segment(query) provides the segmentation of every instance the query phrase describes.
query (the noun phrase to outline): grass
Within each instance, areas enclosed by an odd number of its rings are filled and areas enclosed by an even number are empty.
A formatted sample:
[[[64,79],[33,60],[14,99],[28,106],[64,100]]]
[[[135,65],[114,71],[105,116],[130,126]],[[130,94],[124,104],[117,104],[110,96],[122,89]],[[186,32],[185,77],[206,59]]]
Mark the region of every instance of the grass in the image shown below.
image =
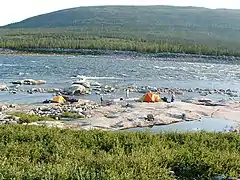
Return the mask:
[[[218,175],[237,177],[240,175],[240,135],[229,133],[208,133],[204,132],[188,133],[164,133],[162,134],[115,132],[85,131],[76,131],[32,126],[10,125],[0,126],[0,149],[1,153],[0,160],[0,175],[1,179],[121,179],[175,179],[211,179]],[[175,172],[175,178],[169,172],[170,170]]]
[[[21,118],[19,120],[20,125],[21,124],[24,123],[28,123],[40,121],[53,121],[57,120],[53,118],[55,117],[44,117],[37,115],[32,115],[20,112],[15,112],[9,115],[11,116],[9,117],[14,116]]]

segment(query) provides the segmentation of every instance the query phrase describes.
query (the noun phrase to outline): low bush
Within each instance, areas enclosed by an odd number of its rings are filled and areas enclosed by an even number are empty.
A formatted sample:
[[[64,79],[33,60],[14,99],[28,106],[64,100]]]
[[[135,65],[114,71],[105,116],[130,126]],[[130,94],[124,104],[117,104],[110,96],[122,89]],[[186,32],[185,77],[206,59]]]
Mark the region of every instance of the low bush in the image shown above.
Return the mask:
[[[37,115],[33,115],[20,112],[15,112],[11,114],[10,117],[11,119],[11,116],[15,116],[20,118],[19,121],[20,124],[24,123],[28,123],[40,121],[52,121],[57,120],[53,118],[55,117],[44,117]]]
[[[9,125],[0,126],[0,178],[3,179],[118,179],[134,179],[138,180],[147,179],[210,179],[218,175],[238,177],[240,173],[240,136],[232,133],[208,133],[204,132],[188,133],[164,133],[160,134],[142,133],[115,132],[97,131],[78,131],[39,127],[35,126]],[[174,177],[169,171],[174,171]]]

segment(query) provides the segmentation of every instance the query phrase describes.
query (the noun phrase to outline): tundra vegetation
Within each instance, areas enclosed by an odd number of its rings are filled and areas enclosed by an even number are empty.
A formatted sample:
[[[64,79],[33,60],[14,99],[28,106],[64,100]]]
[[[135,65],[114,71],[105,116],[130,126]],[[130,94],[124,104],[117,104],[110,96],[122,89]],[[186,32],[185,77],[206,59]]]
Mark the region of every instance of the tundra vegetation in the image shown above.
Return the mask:
[[[128,133],[130,132],[87,131],[80,131],[24,125],[4,125],[0,127],[0,148],[1,152],[0,163],[0,175],[2,179],[175,179],[211,179],[216,176],[221,175],[227,177],[231,176],[237,178],[240,174],[240,136],[232,133],[209,133],[205,132],[173,133],[168,133],[152,134],[148,132]]]

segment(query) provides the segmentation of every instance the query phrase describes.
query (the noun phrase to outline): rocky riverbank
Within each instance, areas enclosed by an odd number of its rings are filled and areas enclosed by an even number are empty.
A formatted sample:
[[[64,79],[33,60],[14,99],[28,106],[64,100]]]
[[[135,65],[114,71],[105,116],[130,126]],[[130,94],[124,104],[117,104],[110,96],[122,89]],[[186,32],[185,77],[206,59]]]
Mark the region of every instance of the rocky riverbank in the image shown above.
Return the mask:
[[[238,122],[240,122],[240,102],[232,101],[218,103],[210,101],[205,101],[201,100],[189,102],[183,102],[179,101],[171,103],[160,102],[158,103],[143,103],[131,101],[132,102],[120,101],[110,105],[105,105],[103,106],[94,102],[86,100],[78,100],[80,101],[70,104],[63,104],[63,105],[54,103],[48,104],[26,105],[17,105],[1,103],[0,108],[0,124],[4,124],[19,123],[19,117],[9,116],[15,112],[28,113],[26,114],[35,115],[43,117],[52,117],[56,119],[56,121],[48,121],[32,122],[28,125],[53,126],[62,128],[81,129],[87,130],[92,129],[114,130],[118,130],[130,128],[155,126],[158,125],[165,125],[185,121],[201,120],[202,117],[210,117],[231,120]],[[70,112],[71,116],[65,115]]]
[[[171,88],[161,87],[141,86],[137,86],[119,87],[101,84],[95,81],[89,80],[85,77],[75,77],[80,80],[73,81],[72,85],[62,88],[47,88],[41,87],[21,88],[25,85],[39,85],[46,84],[46,80],[40,80],[26,79],[12,82],[12,85],[7,86],[6,84],[0,84],[0,91],[7,91],[10,93],[16,94],[20,92],[23,92],[31,94],[38,93],[58,93],[66,95],[81,95],[94,93],[97,94],[104,94],[113,93],[117,91],[122,91],[127,89],[131,92],[139,93],[144,94],[150,91],[160,94],[170,94],[183,95],[187,93],[193,93],[198,94],[202,96],[205,96],[213,94],[221,95],[225,95],[231,98],[239,97],[240,95],[238,91],[229,89],[213,89],[191,88],[190,89],[184,88]]]

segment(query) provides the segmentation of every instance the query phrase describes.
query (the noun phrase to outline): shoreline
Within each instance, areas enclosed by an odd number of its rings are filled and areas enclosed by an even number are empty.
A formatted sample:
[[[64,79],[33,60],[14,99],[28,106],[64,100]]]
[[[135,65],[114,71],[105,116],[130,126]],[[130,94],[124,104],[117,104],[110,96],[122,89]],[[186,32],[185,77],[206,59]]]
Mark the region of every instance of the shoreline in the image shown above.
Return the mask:
[[[219,61],[222,63],[227,61],[228,62],[238,62],[239,59],[240,61],[240,57],[236,56],[218,56],[199,54],[195,54],[173,53],[169,52],[155,53],[144,53],[133,51],[128,51],[108,50],[86,49],[76,49],[78,50],[72,49],[45,49],[39,50],[35,49],[31,50],[32,49],[20,50],[4,49],[1,51],[0,49],[0,55],[11,55],[38,56],[84,56],[88,55],[97,56],[123,56],[136,58],[137,57],[148,58],[152,60],[160,58],[168,58],[167,61],[175,61],[173,59],[182,58],[196,58],[196,60],[193,59],[189,60],[184,59],[178,60],[176,60],[176,61],[187,62],[194,62],[219,63]],[[203,59],[201,60],[199,62],[199,59]]]
[[[229,101],[224,103],[224,105],[214,106],[203,105],[196,102],[187,103],[179,101],[171,103],[160,102],[156,103],[134,102],[129,104],[124,102],[107,106],[102,106],[98,103],[87,100],[80,100],[76,103],[67,105],[55,104],[23,104],[13,105],[5,103],[1,103],[0,110],[1,111],[0,118],[1,125],[4,120],[6,124],[18,124],[19,117],[10,117],[13,119],[5,120],[8,116],[15,112],[20,112],[43,117],[43,121],[30,122],[28,125],[45,126],[49,127],[68,128],[78,130],[88,130],[97,129],[115,131],[120,131],[135,128],[140,128],[167,125],[187,121],[197,121],[204,117],[216,118],[234,121],[239,124],[240,108],[238,101]],[[54,116],[57,117],[65,113],[81,114],[82,118],[59,118],[55,121],[44,121],[44,117]],[[155,118],[149,120],[149,115],[150,115]]]

